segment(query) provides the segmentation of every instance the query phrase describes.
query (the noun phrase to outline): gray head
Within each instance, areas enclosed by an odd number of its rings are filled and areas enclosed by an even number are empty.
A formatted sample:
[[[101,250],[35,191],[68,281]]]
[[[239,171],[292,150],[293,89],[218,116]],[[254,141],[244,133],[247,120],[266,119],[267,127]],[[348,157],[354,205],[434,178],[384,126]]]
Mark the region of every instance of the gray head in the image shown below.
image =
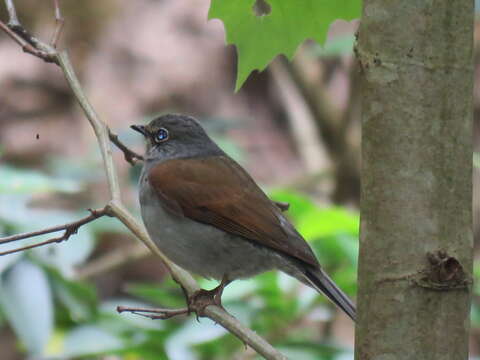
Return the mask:
[[[145,157],[146,161],[161,161],[179,158],[189,158],[203,156],[219,155],[224,153],[210,138],[206,133],[197,120],[192,117],[178,114],[167,114],[154,119],[147,126],[137,125],[132,125],[131,128],[139,132],[145,136],[147,147]]]

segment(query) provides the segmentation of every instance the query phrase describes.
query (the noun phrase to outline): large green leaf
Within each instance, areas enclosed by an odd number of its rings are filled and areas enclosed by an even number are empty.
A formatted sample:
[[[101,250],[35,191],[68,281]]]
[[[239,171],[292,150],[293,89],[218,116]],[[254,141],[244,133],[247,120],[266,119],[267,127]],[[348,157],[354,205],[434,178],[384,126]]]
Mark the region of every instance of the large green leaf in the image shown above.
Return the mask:
[[[299,45],[306,39],[312,39],[323,45],[325,41],[329,26],[334,20],[339,19],[351,20],[360,16],[361,6],[361,0],[212,0],[209,15],[209,19],[217,18],[223,21],[225,27],[227,44],[236,44],[238,57],[238,67],[236,89],[238,90],[247,78],[251,71],[257,69],[261,72],[274,57],[280,54],[284,54],[291,59]],[[258,16],[253,7],[259,3],[270,10],[266,15]]]

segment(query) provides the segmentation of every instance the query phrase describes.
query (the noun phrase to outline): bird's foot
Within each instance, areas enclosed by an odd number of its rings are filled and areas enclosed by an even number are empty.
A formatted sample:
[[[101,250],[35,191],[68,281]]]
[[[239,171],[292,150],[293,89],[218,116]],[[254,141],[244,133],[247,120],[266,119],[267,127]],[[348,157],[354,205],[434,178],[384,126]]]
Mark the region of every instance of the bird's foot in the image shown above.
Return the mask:
[[[221,297],[224,289],[231,281],[224,277],[221,282],[219,286],[211,290],[207,290],[201,289],[195,292],[188,300],[188,307],[189,311],[196,313],[197,317],[205,316],[205,310],[207,306],[211,305],[215,305],[223,308],[221,301]]]
[[[118,313],[127,312],[149,318],[153,320],[160,319],[168,319],[175,316],[182,315],[188,315],[192,312],[196,313],[197,318],[205,316],[205,310],[208,305],[215,305],[220,307],[223,309],[221,302],[221,298],[224,288],[231,282],[224,276],[219,286],[211,290],[207,290],[201,289],[197,291],[191,296],[187,296],[188,300],[188,307],[179,309],[169,309],[143,308],[119,306],[117,308]],[[184,289],[185,294],[187,294],[186,290]]]

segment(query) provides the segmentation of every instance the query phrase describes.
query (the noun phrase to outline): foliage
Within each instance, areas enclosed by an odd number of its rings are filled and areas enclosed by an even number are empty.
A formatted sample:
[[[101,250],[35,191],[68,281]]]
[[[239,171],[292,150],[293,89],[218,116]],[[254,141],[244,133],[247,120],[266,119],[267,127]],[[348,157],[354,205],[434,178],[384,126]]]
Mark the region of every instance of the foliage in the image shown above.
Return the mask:
[[[263,71],[270,61],[279,54],[283,54],[291,60],[298,46],[306,39],[315,39],[320,45],[324,44],[330,24],[337,19],[351,20],[360,17],[361,0],[326,0],[322,1],[314,0],[287,1],[281,0],[234,0],[226,1],[222,0],[212,0],[209,15],[209,19],[218,18],[224,22],[227,43],[236,45],[238,60],[237,80],[235,90],[239,89],[253,70]]]

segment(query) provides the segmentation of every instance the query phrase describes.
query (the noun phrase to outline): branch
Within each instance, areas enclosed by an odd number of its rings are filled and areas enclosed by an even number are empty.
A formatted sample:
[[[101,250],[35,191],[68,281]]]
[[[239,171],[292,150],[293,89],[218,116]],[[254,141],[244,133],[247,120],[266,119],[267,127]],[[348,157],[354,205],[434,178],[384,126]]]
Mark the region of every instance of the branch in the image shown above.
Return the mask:
[[[114,134],[107,126],[110,141],[116,145],[124,154],[124,156],[125,160],[131,164],[132,166],[135,165],[137,160],[143,161],[144,160],[143,156],[142,156],[131,150],[126,146],[118,139],[118,135]]]
[[[5,0],[5,2],[9,17],[8,25],[11,26],[21,26],[17,16],[15,7],[12,0]]]
[[[21,24],[17,16],[14,4],[12,0],[5,0],[9,18],[7,25],[0,21],[0,29],[7,33],[11,38],[21,46],[24,51],[40,58],[47,62],[52,62],[58,64],[55,55],[55,48],[40,41],[30,34]]]
[[[64,21],[63,17],[61,14],[61,12],[59,4],[59,0],[53,0],[54,3],[55,15],[56,24],[54,32],[51,39],[50,43],[52,47],[56,48],[60,36],[63,29]]]
[[[173,317],[180,315],[184,315],[189,314],[189,308],[171,309],[163,309],[139,308],[133,307],[117,306],[117,313],[127,312],[149,318],[153,320],[160,319],[164,320]]]
[[[121,200],[119,183],[110,145],[110,133],[108,127],[98,116],[86,97],[70,62],[67,52],[63,51],[59,52],[54,48],[36,40],[32,45],[37,51],[32,54],[41,58],[38,51],[48,49],[55,62],[59,64],[70,87],[86,116],[95,133],[101,154],[108,184],[111,200],[106,206],[109,215],[117,218],[141,241],[155,254],[161,259],[169,270],[173,279],[183,288],[187,296],[191,296],[199,289],[198,285],[191,275],[171,262],[156,246],[149,236],[144,228],[124,206]],[[250,346],[261,355],[267,359],[285,359],[287,358],[252,330],[244,326],[236,319],[219,306],[211,305],[204,310],[206,316],[223,326],[228,331]],[[6,0],[7,8],[14,10],[13,2]],[[19,36],[15,39],[18,44],[24,47],[19,39],[25,39]],[[4,27],[0,27],[12,38],[12,32],[7,31]]]
[[[55,63],[58,65],[57,59],[55,57],[54,53],[51,52],[44,49],[37,48],[27,41],[23,36],[18,34],[21,32],[13,30],[17,27],[7,25],[0,20],[0,30],[2,30],[18,44],[21,46],[22,50],[44,60],[45,62],[50,63]]]
[[[76,234],[79,228],[83,225],[93,221],[102,216],[109,215],[107,206],[104,209],[94,210],[89,209],[90,215],[74,222],[69,223],[52,227],[37,231],[31,232],[0,238],[0,245],[45,234],[65,230],[62,236],[54,238],[35,244],[33,244],[18,248],[2,252],[0,252],[0,256],[1,256],[34,248],[53,243],[59,243],[68,240],[71,235]]]

